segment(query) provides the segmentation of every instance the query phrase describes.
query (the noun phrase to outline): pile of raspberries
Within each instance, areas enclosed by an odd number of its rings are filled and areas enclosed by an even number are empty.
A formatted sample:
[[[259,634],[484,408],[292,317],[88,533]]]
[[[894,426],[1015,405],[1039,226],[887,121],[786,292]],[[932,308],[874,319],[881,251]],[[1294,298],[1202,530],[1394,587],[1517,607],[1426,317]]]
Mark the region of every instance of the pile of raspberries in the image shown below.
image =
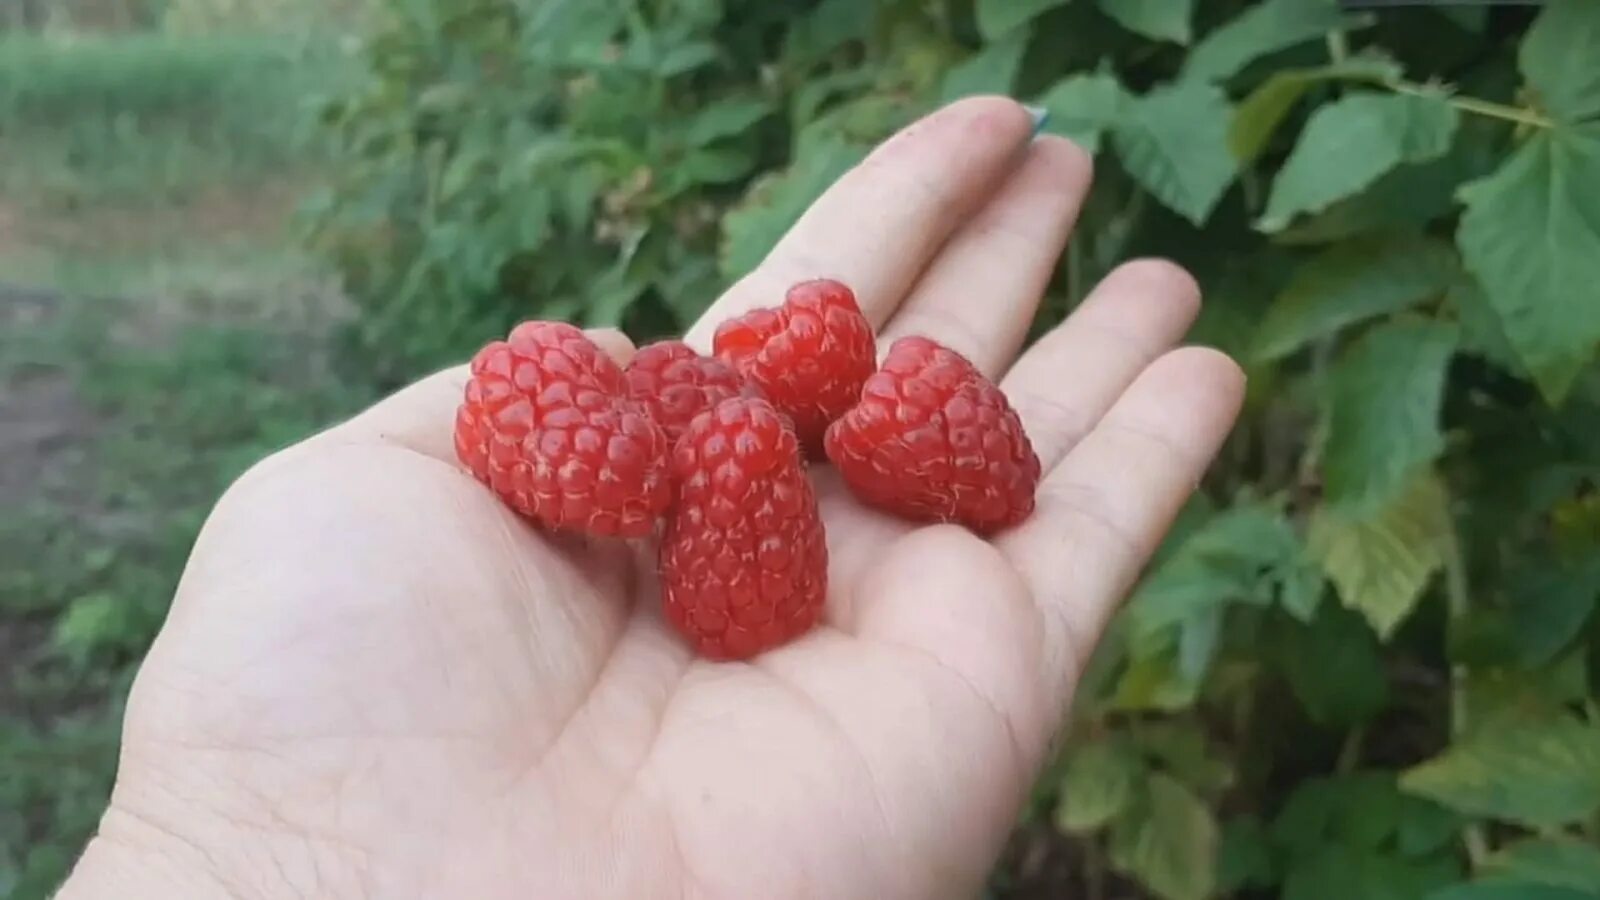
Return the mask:
[[[572,324],[527,321],[476,353],[453,432],[458,457],[502,501],[543,528],[613,538],[643,538],[660,531],[658,562],[665,617],[708,659],[742,659],[786,643],[815,625],[826,603],[828,554],[822,517],[807,472],[807,460],[829,459],[861,502],[916,522],[956,522],[984,535],[1023,521],[1032,511],[1041,467],[1018,417],[998,388],[961,355],[923,336],[898,339],[876,366],[874,333],[850,289],[835,280],[814,280],[795,285],[779,307],[756,310],[721,324],[714,337],[714,357],[704,357],[677,339],[646,345],[622,368]]]

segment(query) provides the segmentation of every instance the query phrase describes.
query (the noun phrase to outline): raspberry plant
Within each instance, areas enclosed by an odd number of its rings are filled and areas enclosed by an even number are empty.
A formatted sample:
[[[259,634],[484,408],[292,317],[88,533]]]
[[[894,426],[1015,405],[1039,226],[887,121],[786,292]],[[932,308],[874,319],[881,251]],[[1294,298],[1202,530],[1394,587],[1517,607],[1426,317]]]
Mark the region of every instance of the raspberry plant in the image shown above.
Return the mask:
[[[1197,273],[1209,299],[1195,338],[1236,354],[1252,375],[1247,412],[1233,440],[1091,662],[1059,764],[1046,774],[993,891],[1068,889],[1103,897],[1115,879],[1166,900],[1214,897],[1592,897],[1600,890],[1599,628],[1592,613],[1600,586],[1600,144],[1600,2],[1556,0],[1538,8],[1441,5],[1348,12],[1329,0],[644,0],[393,0],[368,49],[369,83],[324,111],[343,148],[344,175],[318,209],[318,233],[361,303],[360,338],[375,362],[396,377],[469,352],[481,339],[531,315],[626,326],[642,339],[681,329],[729,279],[749,269],[818,192],[893,129],[948,98],[979,91],[1004,92],[1049,108],[1051,127],[1096,152],[1098,181],[1039,326],[1057,321],[1114,263],[1137,254],[1169,255]]]

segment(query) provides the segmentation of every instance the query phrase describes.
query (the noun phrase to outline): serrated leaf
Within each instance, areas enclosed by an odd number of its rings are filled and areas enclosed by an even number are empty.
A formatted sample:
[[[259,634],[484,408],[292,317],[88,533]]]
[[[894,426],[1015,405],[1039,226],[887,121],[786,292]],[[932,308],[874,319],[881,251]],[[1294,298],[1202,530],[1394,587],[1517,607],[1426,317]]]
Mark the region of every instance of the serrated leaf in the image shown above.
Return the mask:
[[[759,181],[739,204],[724,217],[721,268],[725,276],[734,278],[754,268],[816,198],[840,176],[864,157],[867,151],[862,146],[831,137],[817,140],[789,168]]]
[[[1300,596],[1315,590],[1315,586],[1301,583],[1308,558],[1290,522],[1281,511],[1259,504],[1244,504],[1212,517],[1186,537],[1139,586],[1128,606],[1128,617],[1135,642],[1216,612],[1232,602],[1263,606],[1278,596],[1296,592],[1291,601],[1299,607],[1314,605],[1317,596]]]
[[[1097,0],[1098,7],[1108,16],[1130,31],[1153,39],[1170,41],[1180,44],[1187,44],[1191,38],[1191,22],[1194,0]]]
[[[1446,370],[1459,338],[1455,326],[1432,322],[1394,321],[1372,329],[1343,352],[1330,373],[1330,394],[1328,404],[1328,436],[1322,459],[1327,502],[1330,506],[1372,508],[1393,498],[1413,475],[1442,451],[1444,444],[1439,420]]]
[[[1402,788],[1468,815],[1517,822],[1533,828],[1552,827],[1583,820],[1600,809],[1600,728],[1574,717],[1566,716],[1541,722],[1525,722],[1515,728],[1478,729],[1447,748],[1444,753],[1407,771],[1401,778]]]
[[[946,102],[977,94],[1010,94],[1027,45],[1029,34],[1024,30],[1019,30],[986,46],[982,50],[950,69],[945,75],[941,84],[941,95]]]
[[[1348,18],[1332,0],[1266,0],[1214,30],[1198,43],[1189,55],[1184,68],[1184,75],[1189,78],[1219,80],[1229,78],[1256,58],[1314,39],[1319,39],[1330,30],[1350,27],[1359,21]]]
[[[704,147],[718,140],[744,132],[753,126],[772,111],[771,103],[760,99],[730,99],[714,103],[694,113],[687,121],[684,127],[684,142],[690,147],[697,148]]]
[[[1051,9],[1065,4],[1069,0],[977,0],[974,11],[980,33],[986,38],[992,40],[1006,34]]]
[[[1592,189],[1600,180],[1600,123],[1538,135],[1527,142],[1494,174],[1463,187],[1459,194],[1466,206],[1456,237],[1466,267],[1475,275],[1508,340],[1548,401],[1559,404],[1600,340],[1600,303],[1594,302],[1595,285],[1600,284],[1600,192]]]
[[[1047,132],[1069,138],[1092,154],[1098,152],[1101,138],[1115,124],[1128,97],[1113,75],[1105,71],[1071,76],[1058,82],[1037,99],[1037,103],[1050,113],[1045,128]]]
[[[1285,900],[1413,900],[1458,879],[1459,874],[1452,860],[1444,859],[1411,860],[1370,849],[1356,849],[1338,845],[1327,845],[1293,862],[1285,879],[1281,896]]]
[[[824,0],[807,14],[795,21],[785,34],[784,55],[786,63],[804,63],[821,58],[846,43],[864,38],[869,34],[876,11],[874,5],[862,3],[857,0]]]
[[[1401,163],[1416,163],[1440,157],[1448,151],[1459,121],[1459,113],[1440,95],[1415,95],[1356,93],[1318,108],[1312,115],[1291,154],[1275,180],[1265,212],[1256,226],[1269,232],[1283,229],[1297,213],[1318,212],[1341,198],[1355,194]]]
[[[1508,612],[1511,625],[1511,639],[1523,664],[1530,667],[1539,666],[1549,661],[1574,640],[1591,615],[1600,597],[1600,556],[1575,564],[1536,560],[1507,576]]]
[[[1355,772],[1347,774],[1310,778],[1297,785],[1270,825],[1274,839],[1292,855],[1303,856],[1315,853],[1319,847],[1334,844],[1363,849],[1376,849],[1386,844],[1398,829],[1403,798],[1397,789],[1393,775],[1386,772]]]
[[[1362,618],[1342,607],[1327,605],[1310,625],[1290,625],[1279,648],[1282,668],[1295,695],[1313,721],[1326,726],[1347,728],[1364,723],[1388,705],[1388,685],[1379,643],[1375,635]]]
[[[1588,843],[1557,838],[1526,839],[1505,847],[1484,861],[1484,872],[1497,876],[1517,878],[1528,882],[1567,888],[1600,894],[1600,848]]]
[[[1236,164],[1227,146],[1227,129],[1232,113],[1222,90],[1197,82],[1181,82],[1155,90],[1124,105],[1124,115],[1112,132],[1115,145],[1127,171],[1158,200],[1196,225],[1203,224],[1236,175]]]
[[[1253,818],[1242,817],[1230,820],[1222,826],[1218,859],[1217,888],[1220,894],[1228,895],[1245,888],[1268,888],[1277,882],[1277,867],[1267,834],[1260,822]]]
[[[1230,760],[1215,753],[1200,725],[1192,720],[1169,719],[1164,721],[1146,721],[1137,731],[1128,736],[1133,745],[1157,766],[1199,794],[1212,795],[1225,791],[1234,783],[1236,775]]]
[[[1229,132],[1229,146],[1241,164],[1253,161],[1293,107],[1312,86],[1327,80],[1360,76],[1378,81],[1398,79],[1402,72],[1395,62],[1383,58],[1360,57],[1325,67],[1279,71],[1267,78],[1238,105]]]
[[[1057,827],[1067,833],[1085,833],[1101,829],[1123,812],[1134,798],[1137,788],[1141,787],[1146,768],[1143,762],[1131,748],[1119,742],[1106,740],[1086,744],[1074,750],[1068,760],[1059,786],[1060,798],[1054,818]]]
[[[1441,566],[1454,538],[1443,486],[1429,473],[1416,478],[1388,504],[1366,513],[1343,512],[1324,506],[1313,514],[1308,541],[1311,553],[1319,560],[1344,605],[1363,614],[1382,638],[1387,638],[1412,609],[1432,574]]]
[[[1215,881],[1215,859],[1219,836],[1216,822],[1210,809],[1182,783],[1164,774],[1155,773],[1148,778],[1145,801],[1129,809],[1114,825],[1108,853],[1113,866],[1136,879],[1164,900],[1203,900],[1211,894]]]
[[[1174,711],[1192,706],[1198,694],[1199,684],[1183,677],[1180,673],[1176,647],[1172,646],[1163,652],[1137,658],[1128,663],[1118,677],[1108,704],[1112,709]]]
[[[1439,240],[1418,236],[1383,235],[1353,240],[1329,249],[1302,265],[1267,313],[1256,336],[1253,354],[1257,360],[1269,361],[1295,351],[1310,341],[1369,318],[1395,312],[1443,294],[1459,278],[1460,264],[1452,247]]]
[[[1536,92],[1539,105],[1559,119],[1574,123],[1600,114],[1600,5],[1588,0],[1550,0],[1525,36],[1519,54],[1520,68]]]
[[[1436,890],[1428,894],[1424,900],[1598,900],[1600,894],[1563,887],[1544,885],[1517,879],[1491,877],[1486,879],[1466,884],[1453,885]]]
[[[1480,141],[1467,141],[1464,133],[1444,157],[1426,162],[1398,166],[1356,195],[1339,200],[1320,213],[1304,216],[1273,236],[1274,243],[1293,245],[1334,242],[1367,232],[1394,231],[1422,225],[1454,213],[1457,209],[1456,192],[1463,183],[1483,176],[1501,161],[1500,154]]]
[[[1453,285],[1447,295],[1447,306],[1455,312],[1462,331],[1460,352],[1479,356],[1524,379],[1528,377],[1522,361],[1504,333],[1500,319],[1480,287],[1472,277],[1466,276]]]

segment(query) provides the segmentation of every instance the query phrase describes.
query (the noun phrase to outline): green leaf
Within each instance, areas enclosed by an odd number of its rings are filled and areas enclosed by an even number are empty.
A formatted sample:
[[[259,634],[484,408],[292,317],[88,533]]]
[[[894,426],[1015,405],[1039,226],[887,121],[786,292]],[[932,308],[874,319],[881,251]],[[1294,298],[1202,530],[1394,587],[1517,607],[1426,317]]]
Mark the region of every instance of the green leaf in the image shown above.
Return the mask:
[[[1098,5],[1105,14],[1132,32],[1157,40],[1171,41],[1180,44],[1187,44],[1191,38],[1190,21],[1192,17],[1194,0],[1097,0]]]
[[[861,146],[830,137],[820,139],[808,148],[808,152],[785,170],[760,180],[746,195],[742,202],[724,217],[721,268],[726,278],[735,278],[754,268],[816,198],[840,176],[864,157],[867,151]]]
[[[1313,514],[1308,541],[1312,555],[1318,558],[1344,604],[1366,616],[1380,636],[1386,639],[1410,612],[1433,573],[1441,566],[1454,538],[1443,486],[1429,473],[1413,480],[1394,500],[1380,508],[1366,512],[1341,511],[1324,505]]]
[[[1548,401],[1560,402],[1600,341],[1600,303],[1593,302],[1594,285],[1600,284],[1600,193],[1591,188],[1600,181],[1600,125],[1537,135],[1526,143],[1494,174],[1465,186],[1459,193],[1466,207],[1456,236],[1466,267],[1476,276],[1509,341]]]
[[[1600,894],[1564,887],[1545,885],[1517,879],[1490,878],[1481,881],[1445,887],[1427,894],[1426,900],[1598,900]]]
[[[1201,726],[1192,719],[1170,719],[1162,721],[1147,721],[1128,737],[1137,750],[1166,772],[1200,794],[1210,795],[1224,792],[1234,783],[1236,775],[1229,759],[1216,755]]]
[[[1342,607],[1327,605],[1310,625],[1291,624],[1279,646],[1281,664],[1291,688],[1313,721],[1326,726],[1347,728],[1364,723],[1383,709],[1388,703],[1388,685],[1378,639],[1362,618]]]
[[[1464,132],[1444,157],[1422,163],[1403,164],[1390,171],[1360,193],[1335,202],[1323,212],[1302,217],[1272,237],[1275,243],[1295,245],[1332,242],[1368,232],[1394,231],[1417,227],[1455,213],[1458,207],[1456,193],[1463,183],[1483,176],[1502,161],[1499,152],[1478,140],[1467,140]]]
[[[1434,322],[1396,321],[1374,328],[1344,351],[1331,372],[1327,440],[1323,453],[1323,473],[1329,505],[1372,508],[1393,498],[1413,475],[1442,451],[1444,445],[1439,419],[1446,370],[1459,336],[1455,327]]]
[[[1583,820],[1600,810],[1600,728],[1576,718],[1567,716],[1542,722],[1525,722],[1515,728],[1478,729],[1447,748],[1444,753],[1407,771],[1401,778],[1401,787],[1468,815],[1516,822],[1534,828],[1552,827]]]
[[[1135,751],[1120,742],[1107,740],[1090,743],[1075,749],[1069,758],[1059,787],[1060,799],[1054,818],[1057,827],[1067,833],[1088,833],[1104,827],[1123,812],[1133,800],[1144,776],[1146,767]]]
[[[1347,18],[1333,0],[1267,0],[1251,7],[1234,19],[1214,30],[1198,43],[1189,55],[1184,68],[1185,78],[1220,80],[1228,78],[1259,57],[1308,41],[1321,38],[1330,30],[1350,27],[1358,21]]]
[[[1539,105],[1559,119],[1574,123],[1600,114],[1600,5],[1588,0],[1551,0],[1524,37],[1519,56],[1520,68],[1535,91]]]
[[[1215,883],[1216,852],[1219,838],[1218,827],[1210,809],[1182,783],[1164,774],[1156,773],[1150,776],[1144,801],[1129,809],[1114,825],[1109,848],[1110,859],[1114,867],[1136,879],[1164,900],[1203,900],[1211,894]]]
[[[1600,894],[1600,849],[1590,843],[1556,838],[1524,839],[1502,849],[1484,861],[1484,871],[1495,876],[1517,878],[1528,882],[1568,888]]]
[[[1217,867],[1217,889],[1220,894],[1228,895],[1245,888],[1266,889],[1277,882],[1277,868],[1267,833],[1259,821],[1248,816],[1228,820],[1222,827]]]
[[[1524,379],[1530,380],[1521,359],[1505,334],[1500,319],[1474,278],[1465,276],[1452,286],[1447,295],[1447,307],[1454,310],[1462,331],[1460,352],[1479,356]]]
[[[1203,224],[1236,175],[1236,165],[1227,145],[1227,127],[1232,114],[1222,90],[1197,82],[1181,82],[1155,90],[1128,103],[1113,133],[1114,143],[1127,171],[1157,199],[1196,225]]]
[[[726,184],[737,180],[750,172],[756,162],[751,152],[732,146],[699,149],[687,155],[680,164],[680,170],[672,174],[682,177],[686,187],[696,184]]]
[[[823,57],[844,44],[869,36],[876,10],[874,5],[852,0],[825,0],[795,22],[785,34],[783,56],[786,63],[803,66]]]
[[[1063,5],[1069,0],[977,0],[975,14],[980,33],[989,40],[993,40],[1010,32],[1049,10]]]
[[[975,94],[1010,94],[1030,36],[1025,30],[1020,30],[986,46],[980,51],[949,70],[942,81],[941,94],[946,103]]]
[[[1042,95],[1036,102],[1050,113],[1044,130],[1070,139],[1092,154],[1098,151],[1101,138],[1117,122],[1128,96],[1113,75],[1105,71],[1071,76],[1058,82]]]
[[[1575,639],[1591,615],[1600,596],[1600,556],[1575,564],[1537,559],[1508,576],[1508,611],[1510,618],[1512,642],[1523,665],[1531,667],[1546,664]]]
[[[1257,334],[1253,354],[1260,361],[1271,361],[1294,351],[1313,340],[1369,318],[1394,313],[1442,294],[1459,278],[1460,266],[1453,247],[1439,240],[1418,236],[1379,235],[1354,240],[1335,246],[1302,265],[1284,291],[1269,310]]]
[[[730,99],[711,104],[692,115],[684,125],[684,141],[690,147],[697,148],[704,147],[720,139],[743,133],[755,125],[772,111],[771,103],[760,99]]]
[[[1426,161],[1442,156],[1449,150],[1460,116],[1441,94],[1424,96],[1377,93],[1354,93],[1314,111],[1293,151],[1275,180],[1266,210],[1257,225],[1265,231],[1282,230],[1297,213],[1320,211],[1339,199],[1355,194],[1401,163]]]
[[[1402,72],[1397,64],[1385,58],[1359,57],[1340,63],[1319,68],[1285,70],[1272,74],[1239,104],[1229,130],[1229,146],[1241,164],[1253,161],[1300,98],[1313,86],[1324,81],[1351,77],[1357,75],[1379,81],[1398,79]]]
[[[1355,849],[1338,845],[1328,845],[1294,861],[1285,880],[1281,897],[1286,900],[1413,900],[1457,879],[1458,873],[1452,861],[1445,859],[1415,861],[1373,850]]]

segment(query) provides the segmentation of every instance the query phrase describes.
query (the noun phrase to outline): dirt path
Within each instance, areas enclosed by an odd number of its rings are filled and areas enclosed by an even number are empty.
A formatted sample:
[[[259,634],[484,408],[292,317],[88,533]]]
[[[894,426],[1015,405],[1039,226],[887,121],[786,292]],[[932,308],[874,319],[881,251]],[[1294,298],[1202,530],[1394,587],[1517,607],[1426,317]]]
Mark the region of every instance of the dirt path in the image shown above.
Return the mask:
[[[92,412],[81,399],[68,374],[57,368],[13,360],[30,330],[46,324],[58,314],[62,298],[53,292],[0,283],[0,335],[6,336],[0,347],[0,510],[19,510],[57,482],[67,460],[92,440],[96,422]]]

